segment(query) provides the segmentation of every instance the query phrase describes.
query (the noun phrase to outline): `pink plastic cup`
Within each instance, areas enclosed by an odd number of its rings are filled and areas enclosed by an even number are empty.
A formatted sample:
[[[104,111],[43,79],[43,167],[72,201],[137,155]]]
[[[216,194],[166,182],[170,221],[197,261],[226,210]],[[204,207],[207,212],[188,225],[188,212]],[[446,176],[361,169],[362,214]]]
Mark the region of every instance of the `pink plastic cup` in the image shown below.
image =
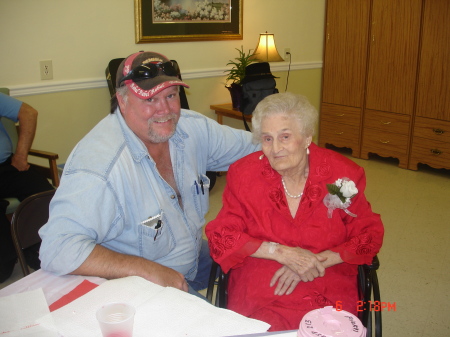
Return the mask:
[[[96,316],[100,326],[102,333],[103,337],[132,337],[133,333],[133,326],[134,322],[135,308],[125,303],[110,303],[103,306],[97,311]]]

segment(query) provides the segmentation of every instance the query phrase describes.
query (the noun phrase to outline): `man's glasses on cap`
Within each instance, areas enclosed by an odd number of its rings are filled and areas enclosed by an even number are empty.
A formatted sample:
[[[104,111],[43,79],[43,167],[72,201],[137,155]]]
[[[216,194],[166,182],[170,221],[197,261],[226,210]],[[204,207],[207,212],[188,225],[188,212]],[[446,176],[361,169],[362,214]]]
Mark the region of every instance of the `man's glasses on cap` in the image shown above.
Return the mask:
[[[120,81],[118,86],[121,86],[124,81],[129,80],[136,82],[156,77],[158,74],[160,68],[163,73],[169,76],[177,76],[179,71],[177,66],[170,61],[162,63],[148,63],[140,65],[133,69],[124,77]]]

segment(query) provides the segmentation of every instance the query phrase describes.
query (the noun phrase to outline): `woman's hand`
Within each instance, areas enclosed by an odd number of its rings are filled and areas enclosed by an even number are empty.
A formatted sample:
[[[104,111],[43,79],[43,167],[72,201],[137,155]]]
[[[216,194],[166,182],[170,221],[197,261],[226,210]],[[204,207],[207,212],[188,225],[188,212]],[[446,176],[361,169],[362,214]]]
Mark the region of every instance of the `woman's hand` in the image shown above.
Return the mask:
[[[276,248],[275,256],[278,262],[286,266],[297,274],[303,282],[313,281],[317,277],[322,277],[325,273],[325,268],[322,263],[327,259],[325,256],[315,254],[305,249],[297,247],[291,247],[280,245]]]
[[[297,274],[286,266],[284,266],[276,272],[272,278],[270,283],[270,287],[273,287],[278,281],[278,283],[273,294],[281,296],[285,294],[288,295],[292,293],[301,279]]]

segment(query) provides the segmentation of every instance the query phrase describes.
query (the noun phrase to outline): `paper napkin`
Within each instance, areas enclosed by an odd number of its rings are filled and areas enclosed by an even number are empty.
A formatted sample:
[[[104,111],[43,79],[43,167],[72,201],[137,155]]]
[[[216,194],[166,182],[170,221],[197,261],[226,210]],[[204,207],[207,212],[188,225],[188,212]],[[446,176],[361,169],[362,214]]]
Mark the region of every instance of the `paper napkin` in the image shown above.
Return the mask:
[[[47,321],[44,327],[36,321],[41,317],[49,314],[49,309],[43,292],[40,288],[35,290],[16,294],[0,298],[0,335],[7,337],[31,336],[36,337],[57,337],[54,326],[51,316]]]
[[[193,336],[197,337],[204,336],[208,337],[234,335],[263,332],[267,331],[270,325],[264,322],[247,318],[229,310],[218,308],[199,298],[177,289],[162,287],[137,276],[107,281],[79,298],[39,320],[43,327],[50,323],[49,317],[52,316],[55,325],[61,335],[65,337],[80,337],[101,336],[100,329],[96,320],[95,313],[103,305],[110,302],[124,302],[132,305],[136,308],[136,312],[133,337],[139,337],[143,336],[162,337]]]

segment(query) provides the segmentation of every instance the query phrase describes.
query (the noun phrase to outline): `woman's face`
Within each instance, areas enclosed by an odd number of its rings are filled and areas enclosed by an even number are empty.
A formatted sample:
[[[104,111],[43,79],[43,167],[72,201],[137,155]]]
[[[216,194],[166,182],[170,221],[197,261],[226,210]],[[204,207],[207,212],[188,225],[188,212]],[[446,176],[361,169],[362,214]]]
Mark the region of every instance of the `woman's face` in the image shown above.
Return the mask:
[[[261,137],[262,150],[264,154],[268,159],[273,169],[282,175],[293,173],[297,173],[296,171],[303,168],[307,160],[306,150],[311,142],[312,137],[306,137],[301,134],[301,129],[298,121],[293,117],[278,114],[266,117],[261,121]]]

